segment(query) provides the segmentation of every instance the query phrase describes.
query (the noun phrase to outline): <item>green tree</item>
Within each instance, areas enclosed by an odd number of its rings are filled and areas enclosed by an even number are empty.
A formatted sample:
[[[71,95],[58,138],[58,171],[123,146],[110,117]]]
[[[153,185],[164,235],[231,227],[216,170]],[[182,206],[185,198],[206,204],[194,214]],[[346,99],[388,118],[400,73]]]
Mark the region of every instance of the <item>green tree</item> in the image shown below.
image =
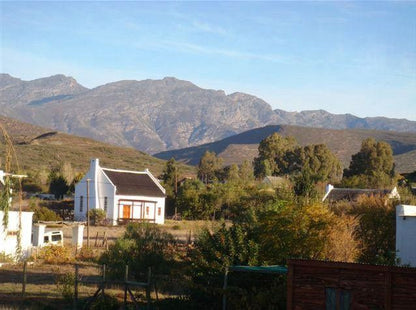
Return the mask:
[[[258,156],[254,160],[254,173],[257,178],[261,178],[270,175],[278,175],[282,173],[282,171],[286,170],[290,163],[285,160],[285,155],[288,151],[292,151],[296,148],[297,144],[296,140],[292,137],[283,137],[276,133],[274,133],[267,137],[260,142],[258,149]]]
[[[176,187],[178,176],[178,170],[177,163],[174,158],[171,158],[171,159],[167,161],[162,175],[163,184],[166,189],[168,195],[173,196],[177,195],[176,194]]]
[[[244,160],[240,167],[239,172],[239,176],[242,181],[246,183],[247,182],[252,181],[254,178],[254,173],[252,164],[247,160]]]
[[[375,188],[392,186],[395,174],[394,171],[394,165],[393,152],[391,146],[385,142],[378,142],[372,138],[368,138],[362,142],[360,151],[352,156],[349,168],[344,170],[344,178],[343,183],[346,184],[351,183],[351,178],[355,178],[355,183],[362,186]]]
[[[227,172],[226,178],[227,182],[238,183],[240,180],[239,168],[238,165],[234,164],[232,164],[229,168]]]
[[[270,206],[266,211],[261,213],[259,219],[259,241],[261,244],[260,259],[270,264],[285,264],[287,257],[299,257],[315,259],[324,259],[327,246],[329,241],[328,236],[334,220],[333,214],[329,211],[327,207],[319,203],[301,205],[291,204],[283,204],[278,202]]]
[[[360,197],[357,203],[348,209],[348,213],[358,218],[358,225],[355,232],[355,236],[359,243],[359,247],[360,251],[359,260],[361,262],[373,264],[385,264],[392,265],[396,264],[395,241],[396,222],[395,203],[390,200],[386,200],[382,197],[368,197],[364,195]]]
[[[167,272],[174,261],[173,256],[175,242],[172,235],[161,230],[158,226],[145,223],[132,223],[127,226],[124,236],[116,240],[100,258],[100,262],[107,265],[110,274],[118,278],[124,276],[125,265],[129,265],[129,272],[134,276],[136,280],[140,280],[140,273],[147,273],[147,268],[151,267],[155,273],[163,273]]]
[[[206,185],[207,184],[216,180],[217,180],[218,173],[220,172],[222,168],[223,162],[222,158],[217,157],[215,153],[215,152],[206,151],[200,160],[198,168],[198,175],[199,179],[203,181]]]
[[[50,183],[49,187],[49,191],[50,193],[55,195],[56,199],[62,199],[64,194],[68,193],[69,187],[66,180],[62,175],[55,171],[52,171],[49,176]]]
[[[203,201],[201,195],[206,191],[206,186],[199,180],[186,180],[178,189],[176,204],[178,210],[184,218],[195,219],[207,218],[207,213],[203,206]]]

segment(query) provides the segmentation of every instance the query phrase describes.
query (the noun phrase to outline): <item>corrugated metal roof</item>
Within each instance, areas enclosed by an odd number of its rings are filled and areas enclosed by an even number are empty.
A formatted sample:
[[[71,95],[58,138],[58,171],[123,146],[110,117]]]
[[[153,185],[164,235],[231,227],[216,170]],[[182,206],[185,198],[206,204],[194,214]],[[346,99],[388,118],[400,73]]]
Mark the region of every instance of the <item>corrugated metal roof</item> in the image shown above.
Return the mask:
[[[287,268],[283,266],[274,265],[270,266],[244,266],[239,265],[235,266],[229,266],[229,271],[251,272],[262,273],[271,273],[286,274],[287,272]]]

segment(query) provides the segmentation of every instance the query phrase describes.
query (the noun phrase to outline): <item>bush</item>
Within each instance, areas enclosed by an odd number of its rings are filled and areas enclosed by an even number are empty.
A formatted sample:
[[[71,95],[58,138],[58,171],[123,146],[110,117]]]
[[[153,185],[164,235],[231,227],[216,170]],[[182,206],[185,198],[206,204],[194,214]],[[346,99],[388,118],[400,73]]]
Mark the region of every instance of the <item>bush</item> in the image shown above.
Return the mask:
[[[43,259],[45,263],[49,264],[53,264],[66,263],[71,262],[73,259],[72,252],[71,254],[71,249],[66,247],[54,245],[50,245],[44,247],[39,251],[38,258]]]
[[[38,203],[38,199],[36,198],[31,198],[30,201],[29,206],[30,204],[30,210],[34,212],[33,219],[34,222],[41,221],[62,221],[62,219],[58,214],[51,210],[46,207],[39,206]]]
[[[76,259],[82,261],[92,261],[92,262],[96,261],[98,257],[92,248],[82,247],[76,256]]]
[[[66,301],[71,301],[74,295],[74,293],[75,275],[72,273],[64,273],[66,274],[61,274],[57,276],[56,281],[57,288],[60,292]]]
[[[173,262],[174,250],[174,241],[173,236],[163,231],[157,226],[145,223],[132,223],[127,226],[124,236],[111,245],[108,250],[100,257],[99,262],[108,266],[109,274],[118,277],[124,277],[125,265],[129,265],[130,274],[139,280],[140,274],[146,274],[148,267],[152,268],[153,272],[158,273],[168,272]]]
[[[90,220],[92,225],[103,225],[105,222],[106,217],[106,213],[104,210],[100,209],[91,209],[90,211],[89,209],[89,214]]]
[[[90,310],[116,310],[120,309],[120,305],[116,297],[115,297],[108,295],[102,295],[92,303],[89,307]]]

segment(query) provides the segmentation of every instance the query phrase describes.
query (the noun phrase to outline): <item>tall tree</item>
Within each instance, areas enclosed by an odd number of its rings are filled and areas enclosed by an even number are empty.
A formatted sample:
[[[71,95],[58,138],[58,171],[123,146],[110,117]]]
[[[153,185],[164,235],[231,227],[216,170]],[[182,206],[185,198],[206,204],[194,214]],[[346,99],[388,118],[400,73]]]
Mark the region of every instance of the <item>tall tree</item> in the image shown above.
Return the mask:
[[[50,183],[49,188],[49,193],[54,194],[56,199],[62,199],[64,194],[68,193],[69,187],[69,186],[65,178],[59,173],[55,171],[52,171],[49,176]]]
[[[216,156],[215,152],[206,151],[200,160],[198,168],[198,175],[199,179],[203,181],[206,185],[207,184],[217,179],[217,175],[220,171],[222,167],[223,163],[223,159]]]
[[[302,148],[297,148],[293,154],[291,163],[293,171],[303,171],[306,169],[314,182],[322,181],[323,182],[330,181],[332,182],[341,180],[342,172],[341,164],[337,157],[333,154],[325,144],[318,144],[316,145],[308,145]],[[295,166],[292,164],[295,163]]]
[[[385,142],[378,142],[372,138],[368,138],[362,142],[360,151],[352,156],[349,168],[344,170],[344,178],[343,182],[346,183],[355,177],[356,183],[369,187],[385,187],[390,186],[393,182],[394,174],[394,165],[393,152],[391,146]]]
[[[283,137],[277,133],[273,133],[273,134],[267,137],[260,142],[258,149],[258,156],[254,160],[254,173],[257,178],[260,178],[270,174],[273,175],[277,175],[287,168],[289,164],[285,159],[285,154],[289,151],[293,151],[297,146],[296,140],[292,137]]]
[[[174,158],[171,158],[171,159],[167,161],[163,172],[162,177],[163,183],[167,191],[168,195],[173,196],[177,195],[176,194],[176,187],[178,176],[178,170],[177,163]]]
[[[251,181],[254,179],[254,173],[252,164],[247,160],[244,160],[240,167],[239,172],[240,179],[244,182]]]

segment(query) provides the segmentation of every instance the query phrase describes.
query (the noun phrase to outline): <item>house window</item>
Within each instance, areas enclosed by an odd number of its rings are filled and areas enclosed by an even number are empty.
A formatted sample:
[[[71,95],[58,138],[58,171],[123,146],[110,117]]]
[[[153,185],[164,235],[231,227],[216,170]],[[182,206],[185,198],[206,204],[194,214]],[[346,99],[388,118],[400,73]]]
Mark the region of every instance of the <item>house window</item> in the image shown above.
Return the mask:
[[[158,216],[161,216],[161,207],[158,207]]]
[[[326,301],[326,310],[348,310],[352,307],[350,307],[351,303],[351,295],[349,291],[342,289],[331,288],[327,288],[325,289]]]
[[[149,206],[146,206],[146,215],[149,215]]]
[[[85,197],[81,196],[80,197],[80,212],[83,212],[83,198]]]
[[[104,211],[107,212],[108,202],[108,198],[106,197],[104,197]]]

